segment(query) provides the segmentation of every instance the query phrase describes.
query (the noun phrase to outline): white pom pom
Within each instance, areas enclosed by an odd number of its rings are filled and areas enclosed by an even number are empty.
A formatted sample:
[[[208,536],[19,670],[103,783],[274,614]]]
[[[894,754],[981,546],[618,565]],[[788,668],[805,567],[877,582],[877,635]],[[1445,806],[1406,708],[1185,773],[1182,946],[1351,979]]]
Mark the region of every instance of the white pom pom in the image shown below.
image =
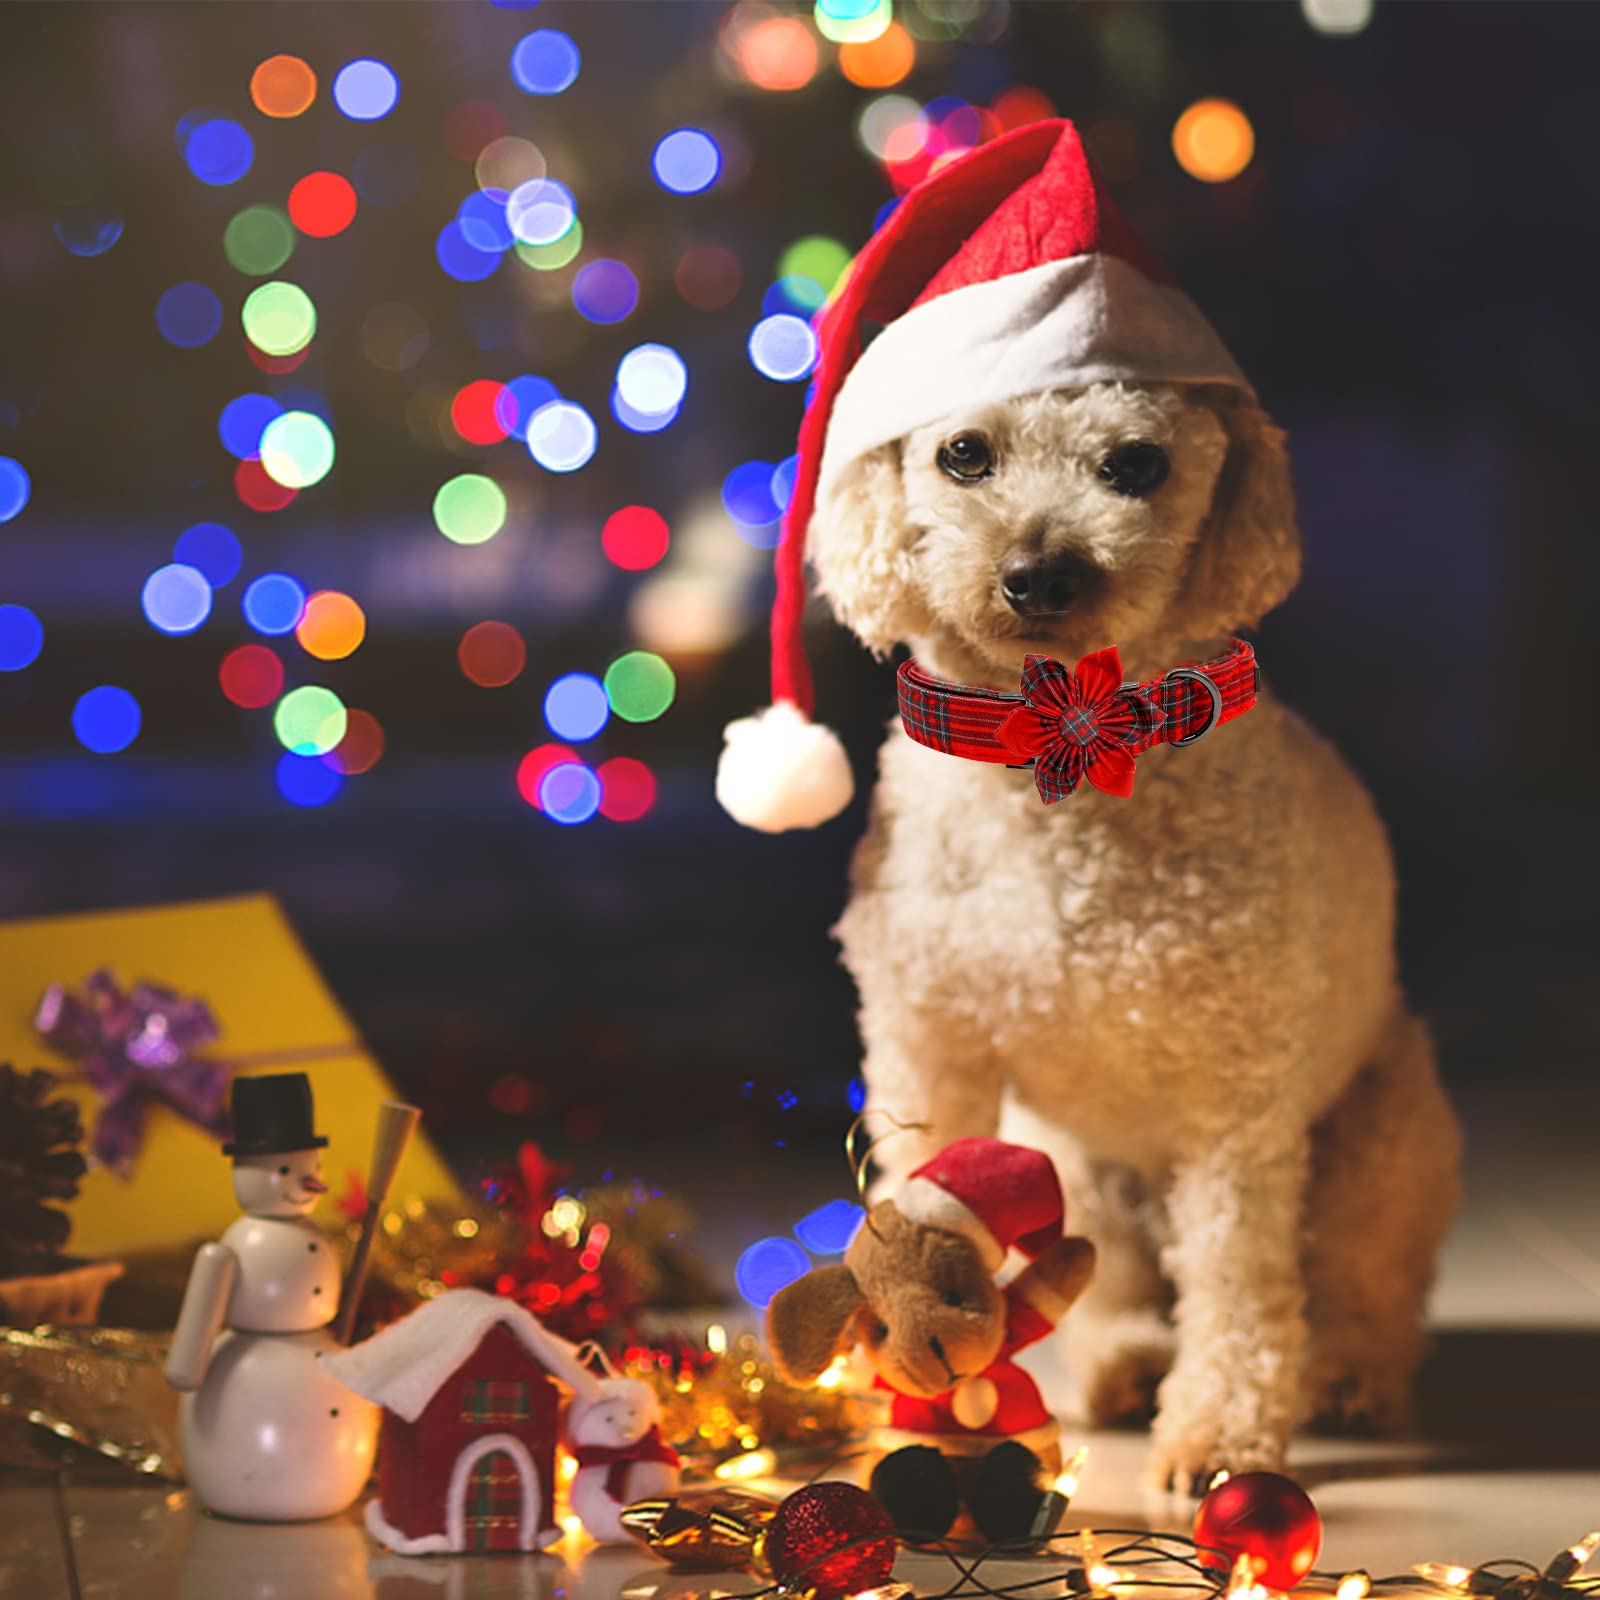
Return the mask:
[[[725,729],[725,746],[718,764],[715,793],[722,807],[742,825],[767,832],[814,827],[839,814],[851,800],[855,786],[848,758],[836,735],[827,727],[811,722],[793,702],[778,702],[750,718],[735,721]]]

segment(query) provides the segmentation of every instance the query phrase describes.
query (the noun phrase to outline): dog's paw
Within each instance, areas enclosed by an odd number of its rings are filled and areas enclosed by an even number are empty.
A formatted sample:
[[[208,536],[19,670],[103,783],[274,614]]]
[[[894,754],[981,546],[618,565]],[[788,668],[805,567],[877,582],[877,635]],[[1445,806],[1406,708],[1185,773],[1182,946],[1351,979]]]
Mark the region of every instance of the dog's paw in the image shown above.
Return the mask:
[[[1128,1343],[1110,1354],[1087,1373],[1082,1388],[1084,1410],[1094,1427],[1114,1427],[1146,1424],[1155,1413],[1158,1389],[1172,1362],[1171,1339]]]
[[[1237,1474],[1256,1470],[1281,1471],[1285,1459],[1286,1439],[1260,1432],[1235,1437],[1217,1423],[1203,1419],[1184,1424],[1165,1409],[1158,1415],[1144,1477],[1144,1487],[1159,1492],[1201,1497],[1210,1490],[1219,1473]]]
[[[1307,1412],[1312,1428],[1323,1433],[1346,1436],[1380,1436],[1404,1432],[1413,1419],[1410,1373],[1391,1360],[1369,1358],[1361,1361],[1331,1357],[1313,1360],[1306,1375]]]

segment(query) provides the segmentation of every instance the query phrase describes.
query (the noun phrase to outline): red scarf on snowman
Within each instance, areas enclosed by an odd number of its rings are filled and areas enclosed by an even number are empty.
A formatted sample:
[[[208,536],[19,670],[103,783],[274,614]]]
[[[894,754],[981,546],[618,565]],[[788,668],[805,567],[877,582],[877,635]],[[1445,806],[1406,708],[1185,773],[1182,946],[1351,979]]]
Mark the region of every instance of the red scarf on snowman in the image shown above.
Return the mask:
[[[678,1453],[662,1439],[658,1425],[653,1425],[639,1439],[621,1446],[579,1445],[572,1452],[579,1470],[603,1466],[607,1468],[605,1487],[607,1495],[620,1505],[627,1503],[625,1488],[628,1468],[635,1463],[656,1462],[675,1468],[681,1465]]]

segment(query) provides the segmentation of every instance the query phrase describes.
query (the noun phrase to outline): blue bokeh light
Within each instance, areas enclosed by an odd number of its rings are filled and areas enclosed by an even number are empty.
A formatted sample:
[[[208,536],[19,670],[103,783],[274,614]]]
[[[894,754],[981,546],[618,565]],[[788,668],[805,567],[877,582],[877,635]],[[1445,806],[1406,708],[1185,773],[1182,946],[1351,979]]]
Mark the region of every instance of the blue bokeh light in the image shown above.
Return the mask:
[[[636,308],[639,298],[639,283],[633,271],[622,262],[608,259],[598,259],[585,264],[574,276],[571,291],[574,306],[585,319],[595,324],[608,325],[622,321]]]
[[[760,529],[778,521],[781,512],[773,493],[773,482],[776,466],[771,462],[749,461],[735,468],[725,479],[722,491],[723,504],[729,515],[743,529]]]
[[[483,251],[472,243],[459,219],[454,219],[441,230],[436,241],[435,252],[439,265],[447,275],[459,282],[477,282],[487,278],[499,267],[502,257],[497,253]]]
[[[86,692],[75,704],[71,717],[74,734],[84,747],[96,753],[109,754],[126,749],[138,736],[142,722],[141,709],[133,695],[121,687],[102,685]]]
[[[44,636],[42,625],[33,610],[19,604],[0,604],[0,671],[19,671],[31,665],[42,651]]]
[[[844,1200],[833,1200],[806,1215],[794,1228],[795,1235],[806,1249],[816,1255],[835,1255],[843,1253],[853,1238],[865,1215],[861,1206]]]
[[[97,213],[63,217],[53,221],[53,230],[58,240],[70,253],[82,257],[95,257],[104,253],[117,243],[123,232],[123,222],[120,216]]]
[[[531,246],[551,245],[566,236],[577,220],[577,205],[571,190],[564,183],[548,178],[537,178],[526,181],[511,192],[506,201],[506,220],[516,239]]]
[[[888,220],[898,208],[902,202],[902,197],[893,197],[882,204],[875,213],[872,224],[872,232],[877,232]]]
[[[324,805],[337,796],[346,781],[344,775],[319,755],[308,755],[287,749],[278,759],[275,770],[276,785],[283,798],[293,805],[309,808]]]
[[[570,826],[588,821],[599,809],[602,791],[597,774],[584,763],[561,762],[550,769],[540,781],[538,792],[540,808],[556,822]]]
[[[335,77],[332,93],[336,105],[345,116],[356,121],[374,121],[386,116],[394,107],[399,97],[399,82],[395,74],[386,64],[371,58],[360,58],[345,65]]]
[[[560,397],[558,388],[547,379],[534,375],[522,375],[505,383],[495,402],[496,421],[510,436],[522,441],[526,440],[529,421],[537,410]]]
[[[788,457],[775,468],[771,477],[771,494],[775,505],[782,511],[786,510],[792,497],[799,466],[799,458],[797,453]]]
[[[793,382],[808,377],[815,367],[818,355],[817,339],[809,324],[801,318],[787,313],[764,317],[752,330],[748,343],[749,357],[757,371],[774,381]]]
[[[540,465],[553,472],[573,472],[584,466],[594,455],[598,439],[598,431],[592,418],[586,410],[574,402],[559,398],[539,408],[529,420],[526,431],[526,441],[530,456]]]
[[[196,348],[209,342],[220,329],[223,315],[221,302],[212,290],[198,283],[184,282],[173,286],[163,293],[157,305],[156,318],[161,333],[169,342],[181,348]]]
[[[0,455],[0,523],[8,522],[18,515],[27,505],[31,494],[31,479],[25,468],[13,458]]]
[[[671,193],[685,194],[702,192],[713,184],[720,172],[722,162],[720,148],[709,134],[694,128],[681,128],[667,135],[656,144],[652,159],[652,167],[658,182]]]
[[[304,588],[290,575],[276,572],[262,575],[247,585],[242,598],[242,610],[248,624],[259,633],[270,636],[286,635],[294,630],[304,613],[306,597]]]
[[[212,590],[203,573],[180,561],[157,568],[146,580],[141,597],[142,608],[151,625],[164,633],[175,635],[191,633],[204,623],[212,609]]]
[[[405,145],[394,141],[386,141],[369,146],[357,156],[352,169],[352,181],[362,201],[381,208],[390,208],[402,205],[414,198],[420,188],[421,164],[414,152]]]
[[[635,410],[649,416],[674,411],[682,402],[687,389],[688,373],[686,365],[676,351],[662,344],[651,343],[638,346],[626,354],[619,363],[616,375],[616,387],[624,401]]]
[[[541,29],[524,36],[513,48],[510,59],[511,74],[518,87],[530,94],[551,95],[562,92],[575,81],[581,68],[581,55],[573,41],[564,33],[551,29]]]
[[[659,432],[672,424],[680,414],[680,407],[657,413],[641,412],[629,404],[618,387],[613,389],[610,399],[611,410],[617,421],[632,432],[643,434]]]
[[[544,717],[552,733],[559,739],[574,743],[586,741],[600,732],[610,717],[610,703],[602,681],[590,674],[573,671],[557,679],[546,692],[543,704]]]
[[[195,125],[183,142],[184,158],[194,176],[211,186],[225,186],[236,182],[248,172],[253,160],[253,142],[243,126],[227,118],[216,118]]]
[[[866,1102],[866,1087],[863,1079],[859,1076],[851,1080],[847,1090],[847,1103],[852,1112],[858,1115],[864,1110]]]
[[[286,407],[277,400],[264,394],[251,392],[236,397],[224,407],[219,417],[218,432],[224,448],[237,459],[259,459],[261,436],[267,425],[285,412]]]
[[[788,274],[777,279],[763,294],[762,313],[767,316],[785,313],[809,319],[826,301],[826,292],[820,282],[805,274]]]
[[[331,405],[326,396],[312,389],[300,386],[292,386],[279,391],[277,399],[284,411],[306,412],[316,416],[331,428],[333,420]]]
[[[464,200],[458,210],[457,220],[463,236],[472,247],[483,252],[502,253],[516,242],[506,217],[507,201],[483,191],[475,191]]]
[[[242,548],[239,540],[226,526],[211,522],[196,523],[180,534],[174,545],[174,559],[199,571],[213,588],[223,587],[238,575],[242,561]]]
[[[773,1237],[760,1240],[748,1247],[739,1257],[735,1270],[736,1285],[741,1296],[755,1309],[764,1309],[776,1294],[810,1270],[811,1262],[805,1251],[790,1238]]]

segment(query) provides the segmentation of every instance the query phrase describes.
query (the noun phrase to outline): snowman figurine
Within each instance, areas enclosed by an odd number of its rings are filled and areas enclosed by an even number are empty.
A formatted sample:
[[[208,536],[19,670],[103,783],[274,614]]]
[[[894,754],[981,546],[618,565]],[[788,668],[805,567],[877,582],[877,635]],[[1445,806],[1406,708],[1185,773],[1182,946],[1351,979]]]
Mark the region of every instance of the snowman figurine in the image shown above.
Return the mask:
[[[320,1152],[328,1140],[314,1133],[310,1079],[298,1073],[235,1079],[231,1098],[235,1137],[222,1151],[232,1158],[234,1193],[243,1213],[219,1242],[203,1244],[193,1264],[165,1369],[168,1382],[181,1391],[179,1441],[187,1479],[204,1506],[222,1516],[261,1521],[301,1521],[334,1515],[352,1504],[371,1473],[379,1410],[331,1378],[322,1368],[322,1355],[338,1347],[327,1326],[337,1316],[341,1276],[330,1242],[308,1216],[325,1191]]]

